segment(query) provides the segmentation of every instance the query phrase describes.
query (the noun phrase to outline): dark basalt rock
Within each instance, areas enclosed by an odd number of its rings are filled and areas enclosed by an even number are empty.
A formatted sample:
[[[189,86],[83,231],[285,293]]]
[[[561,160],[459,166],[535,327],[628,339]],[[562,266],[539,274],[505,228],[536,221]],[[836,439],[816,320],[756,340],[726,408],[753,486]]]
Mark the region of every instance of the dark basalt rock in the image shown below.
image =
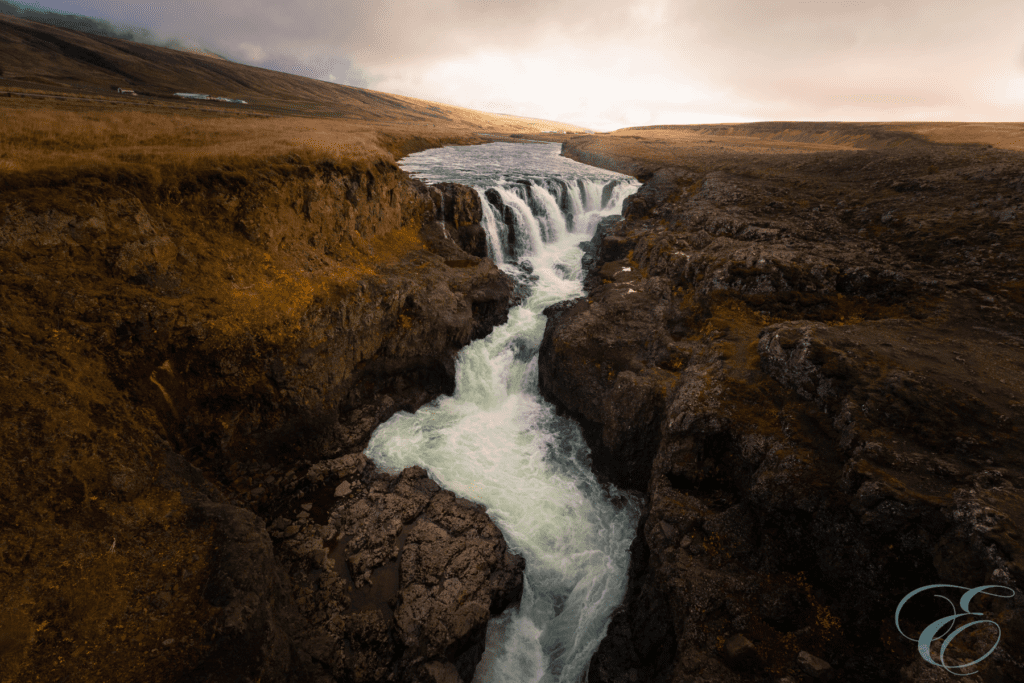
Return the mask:
[[[358,453],[315,463],[303,478],[292,484],[281,498],[290,501],[287,511],[270,526],[281,559],[289,571],[305,626],[302,641],[331,680],[362,681],[401,680],[434,680],[433,676],[456,674],[456,680],[470,681],[482,653],[487,621],[520,599],[524,560],[510,553],[502,536],[481,507],[441,489],[421,468],[408,468],[397,476],[382,472]]]
[[[585,297],[550,308],[539,361],[543,395],[584,423],[598,475],[646,494],[648,500],[632,552],[630,585],[590,666],[589,681],[674,680],[757,681],[772,680],[927,680],[942,672],[926,664],[893,625],[896,606],[909,591],[930,584],[1009,586],[1017,597],[987,601],[982,609],[1003,628],[999,647],[979,665],[978,681],[1024,679],[1024,548],[1022,544],[1024,468],[1019,457],[1024,379],[1024,305],[1018,282],[1023,254],[1016,217],[1000,229],[1006,187],[1018,183],[1024,169],[1018,155],[1004,154],[996,164],[978,160],[979,150],[936,149],[770,157],[772,173],[724,162],[715,167],[657,169],[624,209],[625,220],[609,222],[588,268]],[[992,644],[966,641],[951,644],[947,657],[970,662]],[[903,629],[917,634],[938,614],[909,613]],[[991,207],[991,217],[975,219],[976,206]]]
[[[468,254],[482,258],[487,256],[486,233],[481,225],[482,211],[479,195],[471,188],[453,183],[439,183],[431,187],[431,194],[437,205],[436,219],[452,227],[451,238]]]
[[[233,505],[209,501],[198,508],[202,518],[217,529],[217,549],[213,562],[216,568],[211,575],[204,594],[209,603],[222,611],[213,627],[216,644],[202,662],[188,673],[188,679],[195,681],[258,680],[276,681],[314,680],[317,668],[306,649],[297,639],[305,625],[294,599],[291,582],[277,560],[263,520],[250,511]]]
[[[634,358],[635,348],[659,342],[648,338],[652,331],[647,325],[651,311],[658,311],[661,304],[668,299],[668,288],[653,287],[643,292],[621,293],[582,301],[573,306],[562,305],[545,310],[552,322],[551,329],[560,331],[558,341],[553,343],[546,333],[541,349],[540,384],[546,395],[580,419],[592,449],[596,470],[619,485],[639,489],[646,482],[664,406],[666,383],[675,379],[668,371],[637,374],[641,361]],[[616,328],[599,332],[587,324],[591,318],[606,313],[616,320]],[[562,355],[574,358],[571,363],[563,360]]]

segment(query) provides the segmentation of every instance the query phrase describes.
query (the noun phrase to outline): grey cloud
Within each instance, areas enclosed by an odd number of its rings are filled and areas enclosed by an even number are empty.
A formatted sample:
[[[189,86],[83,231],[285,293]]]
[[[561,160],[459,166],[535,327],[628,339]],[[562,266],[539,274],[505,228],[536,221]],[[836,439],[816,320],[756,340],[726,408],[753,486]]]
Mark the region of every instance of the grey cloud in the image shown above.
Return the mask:
[[[362,88],[369,88],[370,84],[366,75],[359,69],[353,66],[351,60],[331,55],[313,55],[304,60],[297,59],[287,54],[279,53],[270,53],[266,58],[253,63],[253,65],[277,71],[299,75],[320,80],[335,82]]]
[[[554,45],[573,47],[581,57],[551,65],[551,72],[605,75],[636,54],[634,85],[653,75],[652,82],[704,83],[709,102],[687,104],[684,111],[700,112],[705,105],[719,113],[758,112],[749,116],[815,118],[840,111],[891,112],[896,119],[901,109],[963,108],[975,92],[977,75],[1024,66],[1013,29],[1024,16],[1020,0],[775,0],[766,3],[747,0],[592,0],[442,0],[428,3],[421,0],[206,0],[142,0],[135,2],[63,0],[44,5],[150,29],[162,39],[180,38],[245,62],[319,78],[333,74],[339,82],[368,87],[401,81],[417,98],[445,99],[446,93],[433,94],[424,75],[439,62],[471,59],[481,51],[510,56],[502,64]],[[652,92],[644,102],[631,103],[639,110],[682,111],[680,103],[666,104],[662,93]],[[504,111],[542,112],[544,103],[506,98],[499,104]],[[493,94],[455,103],[478,108],[499,103]],[[608,93],[594,93],[602,111],[615,104],[613,82]],[[992,45],[1000,45],[1005,65],[994,64]]]
[[[628,15],[628,4],[609,0],[582,2],[575,0],[450,0],[426,3],[421,0],[389,0],[374,2],[347,0],[295,0],[284,3],[274,0],[228,0],[197,2],[190,0],[143,0],[135,2],[106,2],[99,0],[57,0],[45,5],[115,21],[132,21],[167,37],[200,34],[204,40],[224,49],[241,42],[260,43],[299,41],[332,46],[359,61],[410,63],[456,55],[482,47],[495,49],[527,48],[549,38],[565,36],[598,41],[616,33]]]

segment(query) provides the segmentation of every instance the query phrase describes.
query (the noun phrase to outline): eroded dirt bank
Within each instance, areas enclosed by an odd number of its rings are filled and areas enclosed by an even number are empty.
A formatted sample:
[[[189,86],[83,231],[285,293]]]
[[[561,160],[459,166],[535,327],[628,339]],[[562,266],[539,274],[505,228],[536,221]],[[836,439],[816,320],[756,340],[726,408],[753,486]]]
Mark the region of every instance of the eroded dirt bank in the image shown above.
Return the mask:
[[[411,410],[454,386],[454,358],[459,348],[506,319],[512,293],[510,281],[485,257],[478,196],[466,187],[411,182],[390,159],[339,165],[306,154],[233,169],[229,163],[170,183],[151,173],[37,185],[23,181],[0,197],[0,572],[0,676],[4,681],[61,680],[277,680],[468,680],[480,654],[486,620],[519,598],[522,565],[480,508],[437,489],[421,470],[387,476],[358,455],[375,426],[399,409]]]
[[[699,143],[641,130],[571,139],[562,150],[570,158],[637,175],[647,183],[596,239],[585,298],[552,307],[540,357],[541,387],[547,397],[584,422],[599,474],[649,496],[633,553],[629,591],[590,667],[589,681],[935,681],[955,678],[920,658],[916,643],[898,634],[893,617],[903,595],[926,584],[1005,585],[1016,591],[1015,599],[982,598],[975,607],[1001,626],[1002,638],[973,681],[1024,680],[1024,512],[1022,446],[1024,431],[1024,204],[1024,156],[981,146],[939,146],[903,133],[862,145],[864,130],[851,125],[845,142],[870,149],[744,149],[704,129]],[[945,663],[955,665],[981,657],[994,641],[993,631],[975,630],[950,642]],[[934,597],[931,604],[904,614],[901,626],[913,635],[952,610]],[[774,132],[794,137],[800,124],[779,124]]]

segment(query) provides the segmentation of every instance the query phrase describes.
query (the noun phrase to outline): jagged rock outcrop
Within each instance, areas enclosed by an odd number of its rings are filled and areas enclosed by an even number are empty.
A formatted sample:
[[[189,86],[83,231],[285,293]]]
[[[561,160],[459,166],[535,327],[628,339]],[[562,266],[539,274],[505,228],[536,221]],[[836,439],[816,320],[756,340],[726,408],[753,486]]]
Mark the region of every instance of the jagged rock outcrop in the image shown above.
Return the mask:
[[[441,489],[419,468],[409,468],[395,476],[380,471],[357,452],[313,464],[305,476],[293,481],[282,498],[289,510],[275,520],[270,529],[296,588],[297,601],[308,625],[302,640],[330,680],[374,681],[381,680],[470,680],[482,653],[487,620],[518,600],[522,590],[523,559],[510,553],[502,536],[481,507]]]
[[[482,208],[478,193],[471,188],[453,183],[439,183],[430,187],[432,199],[438,206],[437,219],[451,227],[451,238],[467,253],[481,258],[487,256],[486,233],[481,225],[482,217]]]
[[[454,360],[459,348],[505,320],[512,291],[511,281],[479,253],[479,201],[474,192],[451,184],[435,190],[409,178],[390,161],[338,163],[292,157],[252,167],[207,169],[171,183],[141,171],[109,181],[85,178],[66,187],[20,187],[0,199],[0,292],[6,313],[0,321],[0,444],[0,528],[0,609],[4,614],[0,667],[10,679],[76,677],[103,680],[330,680],[335,675],[303,601],[278,560],[265,524],[278,516],[281,500],[314,460],[361,449],[376,426],[398,410],[415,408],[454,386]],[[393,481],[388,505],[417,510],[418,535],[448,533],[451,539],[420,538],[423,557],[440,558],[456,547],[484,577],[455,597],[427,594],[401,600],[410,609],[429,609],[430,629],[412,636],[392,619],[347,631],[336,644],[343,651],[372,631],[394,642],[404,670],[470,676],[482,639],[483,611],[516,600],[522,575],[485,515],[437,492],[428,499]],[[363,668],[359,680],[377,680],[377,668]],[[401,622],[416,631],[418,615]]]
[[[893,622],[898,603],[910,591],[929,584],[1009,586],[1017,592],[1013,599],[989,599],[978,606],[1003,629],[1000,643],[974,678],[987,681],[1015,680],[1024,674],[1022,469],[1019,438],[1023,430],[1024,352],[1020,230],[1009,189],[1020,184],[1024,166],[1018,155],[981,159],[979,149],[938,149],[784,156],[659,169],[626,205],[623,220],[608,225],[587,278],[587,297],[551,308],[539,359],[543,394],[583,422],[599,475],[645,493],[648,499],[632,554],[630,589],[588,671],[590,681],[737,680],[926,680],[946,674],[921,660],[916,643],[899,635]],[[980,636],[951,642],[946,662],[970,662],[993,645]],[[915,634],[947,611],[908,614],[902,628]]]

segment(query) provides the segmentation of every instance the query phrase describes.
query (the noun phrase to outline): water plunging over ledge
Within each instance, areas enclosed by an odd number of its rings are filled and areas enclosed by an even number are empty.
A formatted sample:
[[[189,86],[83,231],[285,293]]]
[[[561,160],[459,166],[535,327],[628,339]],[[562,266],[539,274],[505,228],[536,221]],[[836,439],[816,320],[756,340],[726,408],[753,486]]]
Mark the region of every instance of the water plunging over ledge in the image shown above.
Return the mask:
[[[419,464],[441,485],[459,495],[483,504],[513,550],[527,560],[521,604],[489,622],[486,649],[475,676],[475,682],[580,681],[626,588],[629,551],[639,516],[639,502],[633,495],[599,485],[590,468],[590,455],[577,423],[559,416],[539,394],[537,358],[546,320],[542,312],[549,305],[582,295],[580,242],[588,240],[602,217],[620,213],[623,201],[640,186],[633,178],[588,166],[560,157],[558,144],[489,143],[485,145],[436,149],[408,156],[399,164],[425,182],[458,182],[475,188],[481,198],[489,255],[528,293],[523,304],[510,310],[508,322],[463,349],[457,358],[455,395],[441,397],[413,413],[399,412],[375,431],[366,453],[381,468],[393,472]]]

